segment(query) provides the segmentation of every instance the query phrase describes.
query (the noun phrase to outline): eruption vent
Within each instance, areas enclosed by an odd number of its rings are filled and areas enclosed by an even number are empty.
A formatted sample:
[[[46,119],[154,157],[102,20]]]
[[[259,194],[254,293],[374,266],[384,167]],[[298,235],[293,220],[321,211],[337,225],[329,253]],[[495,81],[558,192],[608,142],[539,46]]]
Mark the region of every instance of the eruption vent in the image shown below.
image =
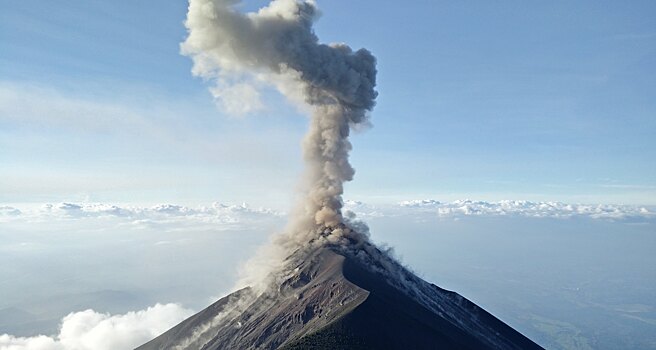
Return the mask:
[[[238,104],[233,98],[249,99],[254,106],[259,106],[257,87],[266,84],[273,85],[292,101],[310,107],[312,117],[309,131],[303,143],[304,157],[307,165],[303,198],[296,211],[285,237],[279,241],[289,252],[315,238],[334,235],[330,240],[334,241],[349,235],[355,235],[352,229],[347,227],[341,211],[344,181],[351,181],[355,172],[347,160],[351,145],[348,139],[351,126],[367,122],[367,112],[373,108],[377,93],[374,89],[376,72],[374,55],[364,49],[354,51],[345,44],[320,44],[311,26],[320,15],[313,0],[275,0],[257,12],[242,14],[234,8],[240,1],[230,0],[191,0],[186,25],[190,34],[182,46],[182,52],[194,59],[193,74],[214,80],[217,85],[210,90],[227,111]]]

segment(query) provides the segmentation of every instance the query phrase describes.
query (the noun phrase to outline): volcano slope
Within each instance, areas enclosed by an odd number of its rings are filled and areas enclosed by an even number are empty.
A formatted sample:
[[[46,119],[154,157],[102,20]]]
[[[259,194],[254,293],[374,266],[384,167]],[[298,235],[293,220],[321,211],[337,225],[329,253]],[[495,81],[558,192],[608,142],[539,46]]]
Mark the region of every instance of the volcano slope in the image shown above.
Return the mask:
[[[543,349],[535,343],[473,303],[456,293],[439,288],[420,279],[371,244],[366,242],[366,249],[346,249],[341,246],[326,245],[299,250],[286,260],[291,268],[278,286],[258,295],[248,288],[230,294],[151,341],[141,346],[136,350],[173,349],[276,349],[285,350],[308,349]]]

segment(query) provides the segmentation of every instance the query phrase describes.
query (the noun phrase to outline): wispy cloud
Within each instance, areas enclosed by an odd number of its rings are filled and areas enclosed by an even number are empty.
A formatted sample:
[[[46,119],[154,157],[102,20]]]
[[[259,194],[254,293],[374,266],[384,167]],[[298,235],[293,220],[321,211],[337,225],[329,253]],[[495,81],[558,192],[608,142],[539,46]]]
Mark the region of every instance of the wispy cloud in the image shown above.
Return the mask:
[[[115,198],[124,198],[152,191],[189,191],[183,195],[189,197],[210,191],[212,186],[221,187],[224,193],[234,188],[234,179],[239,178],[241,186],[278,191],[289,186],[298,168],[297,159],[289,154],[295,154],[299,131],[289,125],[294,118],[267,118],[255,128],[249,127],[247,121],[225,118],[205,96],[188,95],[174,96],[155,87],[132,86],[128,83],[110,82],[101,88],[88,82],[70,83],[65,87],[44,83],[0,80],[0,195],[7,201],[43,201],[49,198],[67,198],[80,193],[92,193]],[[263,173],[280,175],[263,177]]]
[[[99,98],[84,97],[80,94],[67,93],[55,88],[38,84],[0,81],[0,121],[20,125],[34,127],[54,127],[87,131],[142,132],[147,129],[149,134],[161,132],[160,128],[146,111],[140,111],[137,106]]]
[[[630,190],[636,190],[640,191],[643,190],[648,191],[652,191],[656,190],[656,185],[648,185],[628,184],[600,184],[599,187],[615,189]]]

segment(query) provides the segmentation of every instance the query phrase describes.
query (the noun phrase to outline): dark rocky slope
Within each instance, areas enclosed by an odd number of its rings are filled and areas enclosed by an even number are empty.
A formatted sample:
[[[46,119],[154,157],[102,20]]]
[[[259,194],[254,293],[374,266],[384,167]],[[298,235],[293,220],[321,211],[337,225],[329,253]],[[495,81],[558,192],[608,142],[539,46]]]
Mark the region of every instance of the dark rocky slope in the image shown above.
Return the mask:
[[[468,300],[457,294],[427,283],[412,275],[404,283],[417,284],[410,289],[390,282],[390,278],[372,268],[361,259],[339,249],[324,247],[304,256],[278,289],[255,298],[249,289],[243,289],[224,298],[137,349],[139,350],[170,349],[278,349],[285,350],[308,349],[542,349],[538,345]]]

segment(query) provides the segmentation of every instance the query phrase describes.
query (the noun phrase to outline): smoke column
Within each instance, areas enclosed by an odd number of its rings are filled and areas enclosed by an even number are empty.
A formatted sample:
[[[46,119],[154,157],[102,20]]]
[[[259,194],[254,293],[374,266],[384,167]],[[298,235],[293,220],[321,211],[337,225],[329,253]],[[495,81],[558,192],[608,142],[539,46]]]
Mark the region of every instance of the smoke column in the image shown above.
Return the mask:
[[[181,46],[182,53],[193,58],[193,74],[215,82],[215,86],[210,89],[219,103],[229,112],[249,112],[251,107],[234,108],[249,103],[259,107],[258,88],[263,85],[272,85],[292,101],[310,107],[311,119],[309,131],[303,142],[303,150],[306,167],[305,186],[303,196],[286,232],[276,241],[288,253],[311,241],[324,238],[333,243],[365,239],[342,217],[342,195],[344,182],[352,180],[354,172],[347,158],[352,147],[348,139],[352,127],[367,121],[368,112],[373,108],[377,94],[374,88],[376,72],[374,55],[364,49],[354,51],[345,44],[321,44],[311,27],[320,14],[313,0],[275,0],[257,12],[242,13],[237,10],[239,0],[190,0],[188,16],[185,23],[189,34]]]
[[[190,35],[181,45],[182,53],[191,57],[194,63],[192,72],[215,83],[210,90],[219,103],[227,112],[239,114],[257,110],[260,105],[258,88],[268,85],[273,86],[290,100],[309,110],[311,115],[310,126],[303,143],[303,152],[306,165],[303,194],[285,232],[276,238],[273,245],[265,247],[247,264],[245,277],[238,285],[251,287],[242,291],[238,298],[229,301],[221,313],[195,330],[190,337],[181,341],[176,349],[200,348],[214,336],[211,330],[218,329],[248,310],[250,314],[265,312],[268,305],[274,302],[281,284],[295,274],[294,264],[306,259],[315,247],[330,243],[358,259],[370,269],[383,275],[389,283],[424,303],[426,307],[441,312],[440,306],[431,302],[434,288],[419,279],[392,258],[388,251],[379,249],[369,242],[367,226],[342,215],[343,184],[353,179],[354,171],[348,160],[350,149],[349,134],[353,127],[367,122],[368,113],[374,106],[377,94],[375,90],[376,62],[372,54],[364,49],[354,51],[345,44],[321,44],[311,27],[319,14],[314,0],[275,0],[257,12],[243,13],[236,11],[240,0],[190,0],[186,26]]]

